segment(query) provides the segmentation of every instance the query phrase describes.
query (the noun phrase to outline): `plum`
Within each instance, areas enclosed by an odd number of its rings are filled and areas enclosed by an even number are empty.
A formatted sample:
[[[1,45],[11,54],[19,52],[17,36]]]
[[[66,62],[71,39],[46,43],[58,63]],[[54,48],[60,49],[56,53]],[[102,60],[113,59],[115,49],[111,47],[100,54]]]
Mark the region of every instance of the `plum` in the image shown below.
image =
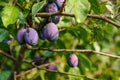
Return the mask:
[[[58,8],[56,4],[54,3],[48,3],[45,7],[45,12],[58,12]],[[51,16],[51,21],[55,23],[56,25],[60,20],[60,16]],[[48,20],[49,20],[49,19],[48,18]]]
[[[58,8],[58,10],[60,10],[63,4],[64,0],[56,0],[55,2]]]
[[[24,34],[24,36],[25,42],[31,45],[36,45],[38,41],[38,33],[36,32],[37,31],[32,28],[27,28],[27,29]]]
[[[54,23],[50,22],[52,23],[48,23],[44,28],[43,34],[45,38],[46,36],[46,40],[47,39],[50,41],[54,41],[58,40],[59,32],[57,27]]]
[[[17,39],[20,44],[24,44],[25,42],[24,38],[24,34],[26,31],[26,29],[24,28],[20,28],[22,29],[18,30],[17,35]]]
[[[70,54],[68,58],[67,57],[68,64],[69,66],[74,67],[78,65],[78,57],[74,54]]]
[[[47,3],[45,7],[45,12],[58,12],[58,9],[56,4],[54,3]]]
[[[46,38],[43,33],[44,29],[43,26],[38,32],[39,38],[43,40],[47,39]]]
[[[59,23],[60,19],[60,16],[52,16],[51,21],[55,23],[55,24]]]
[[[42,60],[40,59],[42,59],[40,55],[39,54],[35,54],[33,58],[33,60],[35,63],[35,65],[41,65],[42,64]]]
[[[47,69],[52,70],[57,70],[57,66],[55,64],[49,63],[46,67]]]

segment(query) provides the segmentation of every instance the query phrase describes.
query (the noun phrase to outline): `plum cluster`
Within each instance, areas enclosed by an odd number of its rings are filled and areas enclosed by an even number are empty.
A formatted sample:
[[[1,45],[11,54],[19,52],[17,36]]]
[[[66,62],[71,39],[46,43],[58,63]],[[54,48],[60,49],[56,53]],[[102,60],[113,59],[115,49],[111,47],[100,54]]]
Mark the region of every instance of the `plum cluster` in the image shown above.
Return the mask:
[[[44,17],[46,21],[46,25],[41,27],[39,31],[38,29],[38,32],[32,28],[26,28],[28,29],[23,28],[18,31],[17,35],[17,39],[20,44],[28,43],[28,44],[32,45],[36,45],[38,41],[38,37],[41,39],[46,39],[50,41],[54,41],[58,40],[59,34],[59,33],[58,29],[56,25],[60,20],[60,17],[62,16],[52,16],[48,17]],[[41,12],[48,12],[46,13],[54,12],[58,12],[61,8],[64,1],[65,0],[47,0],[47,2],[40,11]]]
[[[17,39],[20,44],[24,44],[27,43],[31,45],[36,45],[38,41],[39,36],[38,35],[37,31],[35,29],[31,28],[21,28],[17,33]]]
[[[45,17],[45,19],[46,19],[48,23],[44,26],[38,31],[39,37],[42,39],[46,39],[50,41],[54,41],[58,40],[59,34],[59,33],[58,29],[56,25],[60,20],[60,17],[62,16],[52,16],[48,17]],[[40,12],[48,12],[46,13],[54,12],[58,12],[61,8],[64,1],[65,0],[47,0],[47,3],[45,4]]]
[[[47,3],[45,4],[40,12],[45,12],[49,13],[54,12],[58,12],[61,8],[64,1],[65,0],[47,0]],[[46,19],[48,22],[51,21],[56,24],[59,23],[60,19],[61,16],[49,16],[51,17],[46,17]]]

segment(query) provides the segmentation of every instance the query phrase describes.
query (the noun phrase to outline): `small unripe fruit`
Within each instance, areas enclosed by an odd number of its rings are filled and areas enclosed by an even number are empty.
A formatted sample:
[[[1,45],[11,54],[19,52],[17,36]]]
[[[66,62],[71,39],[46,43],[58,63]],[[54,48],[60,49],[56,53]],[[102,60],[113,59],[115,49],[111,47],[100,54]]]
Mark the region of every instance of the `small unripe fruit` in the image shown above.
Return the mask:
[[[27,29],[24,34],[24,36],[25,42],[31,45],[36,45],[38,41],[38,35],[36,31],[37,30],[35,30],[32,28],[27,28]]]
[[[20,28],[22,29],[18,30],[17,35],[17,39],[20,44],[21,44],[25,43],[24,36],[25,31],[26,33],[26,29],[24,28]]]
[[[46,38],[50,41],[54,41],[58,40],[59,32],[57,27],[54,23],[50,22],[52,23],[48,23],[44,28],[44,29],[43,33]]]
[[[46,68],[50,70],[57,70],[57,66],[55,64],[51,64],[50,62],[49,66],[48,64]]]
[[[70,54],[68,57],[67,62],[68,60],[68,65],[72,67],[76,67],[78,64],[78,57],[74,54]]]

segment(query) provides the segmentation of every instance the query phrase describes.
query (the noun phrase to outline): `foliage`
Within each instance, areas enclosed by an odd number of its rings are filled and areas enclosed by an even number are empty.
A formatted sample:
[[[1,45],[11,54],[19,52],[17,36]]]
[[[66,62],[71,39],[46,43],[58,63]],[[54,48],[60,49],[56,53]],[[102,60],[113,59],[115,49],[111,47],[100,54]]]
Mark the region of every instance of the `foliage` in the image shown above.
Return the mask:
[[[115,55],[120,56],[120,29],[115,27],[117,26],[113,24],[116,23],[119,25],[120,18],[119,13],[120,15],[120,1],[118,0],[104,0],[91,0],[66,0],[65,11],[62,13],[74,14],[74,18],[73,16],[67,16],[61,15],[60,23],[56,24],[60,32],[59,33],[59,38],[57,41],[53,42],[46,40],[39,39],[38,44],[34,46],[30,46],[28,47],[35,48],[39,48],[39,47],[51,49],[71,49],[87,50],[87,49],[101,52],[105,52],[111,55]],[[36,14],[39,13],[43,13],[39,11],[43,9],[43,7],[46,2],[46,0],[0,0],[0,59],[0,80],[7,80],[15,64],[14,62],[13,62],[5,56],[1,54],[1,50],[3,51],[17,60],[21,51],[21,47],[24,45],[19,44],[16,38],[18,30],[23,27],[31,27],[37,30],[43,26],[47,25],[46,24],[45,22],[44,24],[45,16],[40,16]],[[79,63],[77,67],[70,67],[67,63],[67,56],[73,52],[62,52],[60,53],[52,51],[42,50],[33,50],[27,49],[25,52],[24,56],[22,56],[24,60],[19,67],[21,66],[20,72],[32,68],[32,66],[26,62],[25,61],[33,61],[34,55],[39,54],[41,58],[40,60],[41,60],[40,64],[44,64],[52,62],[57,62],[56,64],[58,68],[58,71],[71,73],[74,74],[91,76],[92,77],[101,80],[119,80],[120,78],[120,59],[115,59],[111,57],[91,53],[87,52],[82,53],[78,52],[74,52],[77,56],[79,60]],[[60,74],[59,72],[56,73],[43,70],[42,70],[35,69],[28,73],[29,74],[22,75],[22,79],[25,80],[86,80],[86,78],[85,77],[73,76],[64,74]],[[114,22],[115,23],[110,23],[109,21],[99,18],[92,18],[87,15],[91,14],[89,15],[95,15],[102,16]]]

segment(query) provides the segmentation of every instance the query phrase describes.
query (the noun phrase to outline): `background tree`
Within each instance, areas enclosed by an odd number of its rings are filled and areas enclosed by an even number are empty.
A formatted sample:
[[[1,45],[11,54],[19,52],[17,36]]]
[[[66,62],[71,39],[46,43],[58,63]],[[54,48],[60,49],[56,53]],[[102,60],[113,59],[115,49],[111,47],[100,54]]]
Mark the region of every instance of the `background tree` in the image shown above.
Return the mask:
[[[119,80],[120,78],[120,28],[120,22],[119,24],[120,18],[120,1],[118,0],[65,0],[61,0],[61,4],[57,3],[56,0],[0,0],[0,59],[0,80],[58,80],[97,80],[95,79],[104,80]],[[25,41],[24,44],[21,44],[17,37],[18,31],[22,28],[24,28],[26,33],[25,36],[30,35],[30,37],[25,37]],[[34,40],[35,36],[36,35],[40,36],[38,42]],[[60,35],[51,35],[48,33],[53,33],[55,31]],[[55,2],[51,6],[51,1]],[[29,33],[32,31],[31,28],[34,29],[32,33]],[[52,24],[52,27],[47,27]],[[54,4],[58,4],[55,7]]]

